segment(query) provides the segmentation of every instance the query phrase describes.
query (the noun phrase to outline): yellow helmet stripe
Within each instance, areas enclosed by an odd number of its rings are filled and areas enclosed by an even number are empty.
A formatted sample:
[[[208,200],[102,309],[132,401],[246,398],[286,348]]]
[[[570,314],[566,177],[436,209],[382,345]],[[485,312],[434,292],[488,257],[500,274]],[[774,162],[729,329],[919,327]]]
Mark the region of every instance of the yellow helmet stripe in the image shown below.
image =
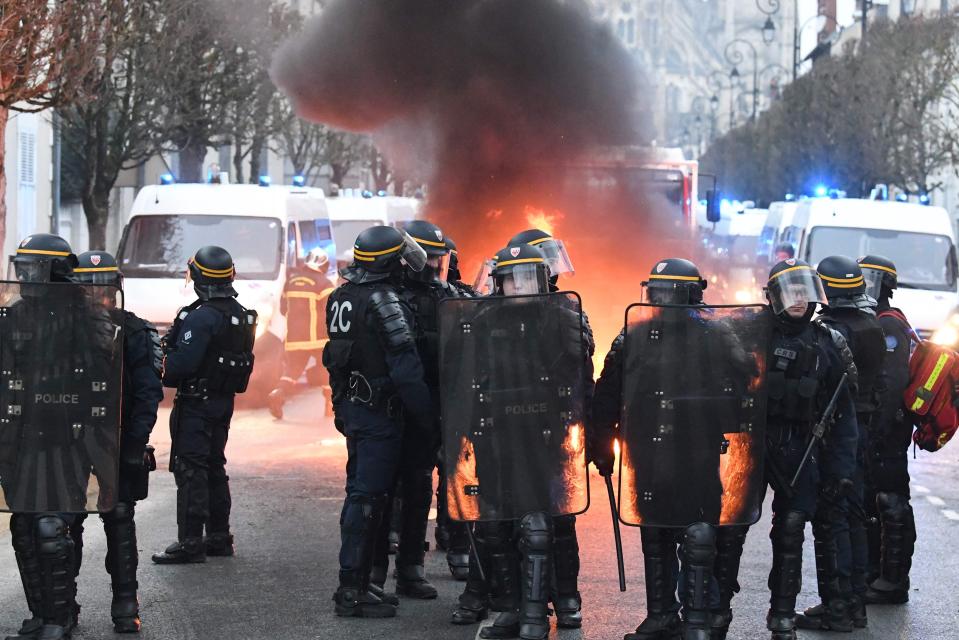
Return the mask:
[[[440,247],[445,248],[446,246],[445,242],[440,242],[432,241],[413,236],[411,234],[411,238],[418,243],[425,244],[429,246]]]
[[[546,237],[542,238],[531,241],[527,243],[528,245],[533,246],[549,241],[553,239],[550,235]]]
[[[813,271],[812,267],[807,265],[799,265],[784,270],[771,276],[768,281],[770,281],[783,275],[790,272],[803,269]]]
[[[651,274],[649,279],[664,280],[694,281],[698,282],[702,280],[702,278],[693,276],[683,276],[665,275]]]
[[[234,272],[234,267],[232,266],[226,269],[214,269],[206,267],[197,261],[194,256],[193,262],[200,270],[205,275],[209,277],[224,277],[232,275]]]
[[[851,283],[846,283],[828,282],[829,286],[833,288],[856,288],[865,284],[863,278],[856,281]]]
[[[75,268],[73,273],[83,273],[106,272],[118,272],[118,266],[112,266],[110,267],[88,268]]]
[[[33,249],[29,249],[17,248],[17,254],[23,254],[44,255],[62,257],[66,257],[70,255],[69,252]]]
[[[380,251],[370,252],[364,251],[354,248],[354,257],[364,256],[371,260],[376,256],[380,256],[395,252],[399,250],[403,247],[403,243],[400,244],[388,249]]]
[[[540,263],[544,263],[546,261],[542,258],[537,258],[531,258],[519,259],[501,262],[498,262],[496,266],[501,267],[514,265],[521,264]]]
[[[897,277],[897,272],[895,269],[880,265],[869,264],[865,263],[860,263],[860,267],[866,269],[881,270],[889,273]]]
[[[822,280],[832,285],[843,285],[856,286],[864,282],[863,276],[861,276],[850,278],[836,278],[827,276],[820,274]]]

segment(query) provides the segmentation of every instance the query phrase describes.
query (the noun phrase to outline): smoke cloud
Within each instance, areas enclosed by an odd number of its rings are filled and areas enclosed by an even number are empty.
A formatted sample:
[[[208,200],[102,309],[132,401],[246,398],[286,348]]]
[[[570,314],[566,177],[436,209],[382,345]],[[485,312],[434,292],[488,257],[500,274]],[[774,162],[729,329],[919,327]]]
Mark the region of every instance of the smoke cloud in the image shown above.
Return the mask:
[[[645,139],[641,110],[642,79],[633,58],[605,26],[593,21],[580,5],[552,0],[335,0],[297,36],[277,50],[271,72],[274,82],[292,99],[300,116],[344,129],[370,132],[399,174],[428,183],[428,216],[458,242],[465,274],[505,244],[513,234],[538,222],[566,241],[578,274],[563,285],[580,290],[598,331],[601,344],[608,343],[622,325],[624,306],[640,298],[640,281],[654,263],[668,254],[657,228],[669,229],[679,221],[665,220],[659,226],[656,201],[641,194],[641,185],[620,181],[596,195],[610,178],[580,161],[598,146],[636,144]]]

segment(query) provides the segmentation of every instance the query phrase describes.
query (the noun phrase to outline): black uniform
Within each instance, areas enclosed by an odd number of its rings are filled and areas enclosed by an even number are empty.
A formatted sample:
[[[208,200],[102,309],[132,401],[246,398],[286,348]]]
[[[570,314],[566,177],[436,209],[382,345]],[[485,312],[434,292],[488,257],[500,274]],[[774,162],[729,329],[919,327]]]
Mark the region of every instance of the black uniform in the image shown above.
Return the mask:
[[[177,512],[178,540],[163,553],[153,555],[153,561],[159,563],[204,562],[207,555],[233,555],[233,541],[229,521],[232,502],[227,474],[225,452],[236,393],[245,392],[253,366],[253,348],[257,313],[246,309],[234,299],[236,293],[228,283],[203,285],[198,279],[196,289],[201,298],[179,312],[165,340],[163,385],[177,389],[170,421],[172,442],[171,465],[177,484]],[[213,248],[224,263],[228,262],[232,280],[232,260],[223,249]],[[204,254],[209,247],[197,252],[195,261],[213,261]],[[214,273],[213,268],[200,267],[204,271]]]

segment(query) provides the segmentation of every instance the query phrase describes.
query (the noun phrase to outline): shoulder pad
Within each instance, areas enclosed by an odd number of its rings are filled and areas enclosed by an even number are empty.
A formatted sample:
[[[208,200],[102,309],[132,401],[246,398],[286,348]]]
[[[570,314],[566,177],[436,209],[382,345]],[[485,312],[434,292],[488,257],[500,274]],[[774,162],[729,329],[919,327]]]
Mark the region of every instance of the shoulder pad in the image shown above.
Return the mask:
[[[585,338],[589,355],[593,356],[595,352],[595,338],[587,315],[585,311],[581,311],[583,319],[584,329],[584,338]]]
[[[124,310],[124,330],[128,336],[143,330],[148,326],[153,326],[132,312]]]
[[[394,290],[378,288],[370,295],[370,306],[376,322],[376,328],[388,353],[395,354],[415,347],[415,338],[399,298]]]
[[[819,322],[814,323],[829,339],[831,344],[835,347],[839,354],[841,362],[845,368],[845,372],[849,374],[849,385],[851,389],[855,389],[858,385],[858,370],[855,364],[854,357],[850,348],[846,340],[840,332]]]
[[[163,359],[163,351],[161,342],[158,331],[154,325],[146,321],[142,321],[143,325],[143,329],[147,335],[147,346],[150,352],[154,372],[159,376],[161,376]]]
[[[604,362],[604,369],[608,367],[615,367],[620,358],[625,342],[625,330],[622,330],[613,341],[610,348],[605,357]]]

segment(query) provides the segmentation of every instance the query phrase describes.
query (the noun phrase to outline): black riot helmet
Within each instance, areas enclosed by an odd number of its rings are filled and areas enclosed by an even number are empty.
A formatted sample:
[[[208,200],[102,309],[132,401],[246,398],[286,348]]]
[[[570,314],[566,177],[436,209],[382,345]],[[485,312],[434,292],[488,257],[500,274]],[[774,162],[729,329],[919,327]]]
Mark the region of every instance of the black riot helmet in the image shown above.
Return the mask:
[[[196,293],[203,300],[234,297],[238,295],[232,285],[236,274],[235,266],[231,255],[223,248],[213,245],[209,245],[199,249],[188,261],[188,269],[187,280],[193,282]]]
[[[514,246],[524,244],[534,246],[544,254],[551,276],[551,284],[556,286],[560,275],[566,274],[575,275],[575,270],[563,242],[555,238],[544,230],[533,228],[522,231],[509,240],[508,246]]]
[[[448,235],[445,240],[449,254],[448,280],[452,282],[458,282],[462,280],[462,276],[459,269],[458,256],[456,244]]]
[[[862,270],[856,261],[846,256],[829,256],[819,263],[817,270],[822,282],[828,301],[827,305],[832,308],[846,307],[857,308],[867,308],[872,305],[866,295],[866,285]]]
[[[894,291],[898,286],[898,276],[895,264],[890,260],[884,257],[875,255],[866,255],[857,260],[865,281],[867,295],[879,301],[887,300],[892,297]]]
[[[450,261],[450,251],[448,247],[442,230],[437,225],[425,220],[414,220],[404,224],[404,230],[423,250],[427,256],[427,263],[425,268],[421,270],[407,270],[406,276],[419,282],[447,281]]]
[[[353,249],[353,263],[342,271],[341,275],[348,281],[357,284],[387,280],[400,271],[404,264],[414,271],[420,271],[425,267],[427,259],[426,253],[410,236],[403,231],[390,226],[374,226],[366,229],[357,236]]]
[[[766,297],[777,317],[781,320],[790,324],[801,325],[807,323],[815,312],[817,304],[827,304],[827,298],[823,288],[822,281],[816,271],[806,262],[796,259],[787,259],[776,264],[770,272],[765,291]]]
[[[88,251],[78,255],[78,265],[74,270],[74,281],[87,284],[110,285],[122,288],[122,275],[119,270],[115,257],[106,251]]]
[[[502,249],[495,256],[491,274],[494,282],[494,295],[531,295],[548,292],[550,274],[546,258],[542,252],[536,247],[526,243]]]
[[[42,233],[31,235],[22,240],[11,260],[16,279],[21,282],[37,283],[58,282],[69,282],[74,269],[79,263],[68,242],[58,235]]]
[[[651,271],[648,281],[644,281],[642,285],[646,291],[646,300],[653,304],[696,305],[703,303],[703,292],[707,287],[707,282],[701,275],[696,265],[689,260],[678,258],[668,258],[657,263]]]

